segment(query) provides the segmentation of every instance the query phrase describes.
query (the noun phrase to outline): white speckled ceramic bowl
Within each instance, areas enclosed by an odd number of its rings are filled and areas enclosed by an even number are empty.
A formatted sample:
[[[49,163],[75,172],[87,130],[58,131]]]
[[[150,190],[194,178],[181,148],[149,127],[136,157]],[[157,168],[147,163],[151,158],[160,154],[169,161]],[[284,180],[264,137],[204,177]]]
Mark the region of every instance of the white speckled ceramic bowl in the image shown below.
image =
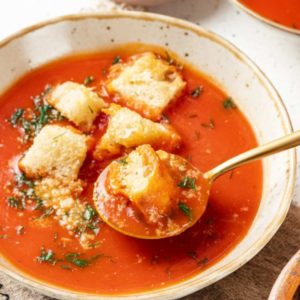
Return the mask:
[[[247,13],[256,18],[268,24],[283,30],[300,35],[300,29],[294,28],[289,27],[281,24],[270,19],[265,17],[257,12],[249,8],[245,5],[239,0],[231,0],[232,3],[243,10]]]
[[[236,101],[252,125],[261,144],[291,132],[291,124],[283,103],[275,89],[258,67],[234,46],[221,38],[193,24],[173,18],[151,14],[135,12],[70,16],[63,17],[34,26],[19,33],[0,43],[0,93],[13,83],[16,79],[32,69],[59,57],[70,54],[107,49],[112,46],[130,42],[141,42],[166,47],[185,58],[221,85]],[[169,287],[141,293],[115,296],[103,295],[94,295],[75,292],[51,285],[31,277],[17,269],[2,257],[0,261],[0,270],[24,284],[45,294],[62,299],[80,299],[84,300],[99,299],[161,299],[175,299],[194,292],[215,282],[242,266],[262,249],[275,233],[283,221],[289,208],[295,179],[296,158],[294,149],[271,157],[264,160],[264,177],[263,194],[259,210],[251,228],[245,238],[226,256],[217,263],[205,271],[193,277]]]

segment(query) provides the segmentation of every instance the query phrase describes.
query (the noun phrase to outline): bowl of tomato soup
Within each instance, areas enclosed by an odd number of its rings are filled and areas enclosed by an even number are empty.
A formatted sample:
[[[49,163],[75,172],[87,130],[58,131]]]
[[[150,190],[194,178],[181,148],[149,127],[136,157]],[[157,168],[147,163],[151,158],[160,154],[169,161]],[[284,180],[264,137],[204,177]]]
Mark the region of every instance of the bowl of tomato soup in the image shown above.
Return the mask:
[[[293,33],[300,34],[300,5],[299,1],[295,0],[270,0],[266,1],[252,0],[232,0],[233,3],[244,10],[251,15],[267,23],[276,27]]]
[[[158,240],[144,240],[123,235],[105,224],[99,217],[92,201],[93,187],[101,171],[113,161],[126,165],[122,155],[131,151],[145,136],[136,138],[131,147],[120,138],[112,156],[106,155],[110,150],[100,143],[100,153],[94,150],[108,130],[112,117],[108,105],[143,120],[146,127],[173,129],[180,138],[180,144],[152,142],[155,150],[164,150],[181,156],[203,172],[240,153],[263,143],[292,132],[290,121],[282,100],[270,82],[253,62],[226,40],[198,26],[181,20],[154,14],[134,12],[115,12],[106,14],[66,16],[39,24],[16,34],[0,43],[0,145],[1,169],[0,182],[3,187],[0,194],[0,270],[25,285],[47,295],[61,299],[174,299],[197,291],[219,280],[243,265],[262,249],[281,225],[289,208],[295,177],[295,151],[291,150],[241,167],[220,177],[214,182],[204,214],[197,223],[179,236]],[[130,67],[142,57],[147,55],[166,68],[166,76],[162,79],[169,83],[180,77],[176,90],[176,98],[160,111],[137,107],[124,97],[122,84],[118,97],[110,93],[107,83],[115,66],[123,71]],[[60,95],[58,100],[81,95],[77,105],[62,106],[52,101],[55,93]],[[52,171],[57,175],[59,169],[64,180],[69,178],[63,189],[57,188],[55,179],[47,177]],[[177,185],[185,189],[193,189],[193,181],[188,177]],[[189,218],[191,213],[184,203],[180,207],[181,218]],[[79,121],[84,111],[91,123]],[[144,72],[144,67],[134,69],[134,75]],[[83,149],[84,155],[73,150]],[[89,101],[90,105],[83,106],[83,101]],[[69,169],[60,167],[68,163]]]

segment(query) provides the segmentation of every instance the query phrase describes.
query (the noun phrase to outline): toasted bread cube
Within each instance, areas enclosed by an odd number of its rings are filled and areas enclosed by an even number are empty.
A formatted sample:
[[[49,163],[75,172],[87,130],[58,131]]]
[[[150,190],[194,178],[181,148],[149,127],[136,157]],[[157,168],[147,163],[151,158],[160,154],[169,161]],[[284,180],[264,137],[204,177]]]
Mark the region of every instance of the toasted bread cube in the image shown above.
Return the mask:
[[[61,84],[56,86],[49,94],[47,98],[47,102],[55,108],[65,117],[79,127],[82,131],[90,131],[92,126],[93,122],[101,110],[107,104],[98,95],[89,88],[88,88],[83,85],[73,82],[65,82]]]
[[[153,148],[149,145],[143,145],[138,147],[126,157],[115,161],[110,165],[109,174],[109,183],[114,193],[122,194],[129,198],[148,218],[150,222],[155,222],[160,215],[166,213],[172,204],[172,197],[176,187],[173,180],[166,167]]]
[[[29,177],[33,178],[37,178],[49,176],[59,178],[66,178],[70,180],[77,179],[79,170],[85,159],[88,147],[87,144],[87,137],[79,132],[74,128],[55,125],[46,125],[35,138],[32,145],[26,153],[24,157],[20,160],[19,165],[20,169]]]
[[[110,108],[102,110],[111,117],[110,118],[107,129],[105,133],[97,144],[94,153],[94,157],[99,160],[118,154],[122,151],[123,148],[130,148],[145,144],[150,144],[156,148],[161,147],[165,149],[172,150],[180,145],[181,138],[171,126],[156,123],[142,117],[137,113],[128,109],[115,104],[111,104]]]
[[[186,85],[176,67],[171,65],[151,52],[148,52],[143,54],[134,56],[132,58],[127,64],[116,64],[111,67],[108,81],[106,86],[109,93],[117,96],[116,101],[133,109],[148,118],[154,120],[159,120],[163,112],[172,100],[174,100],[180,96]]]

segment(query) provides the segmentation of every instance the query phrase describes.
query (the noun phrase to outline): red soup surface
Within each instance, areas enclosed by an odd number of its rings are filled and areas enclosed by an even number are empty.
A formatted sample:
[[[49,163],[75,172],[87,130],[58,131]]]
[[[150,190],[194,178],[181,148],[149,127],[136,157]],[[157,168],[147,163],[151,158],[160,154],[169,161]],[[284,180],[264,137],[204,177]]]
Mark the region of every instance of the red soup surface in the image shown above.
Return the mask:
[[[244,4],[252,10],[274,22],[278,23],[285,26],[296,29],[300,29],[300,0],[239,0]]]
[[[22,143],[20,139],[20,132],[7,121],[17,108],[26,108],[33,107],[32,98],[43,91],[46,85],[52,85],[70,80],[82,83],[87,76],[93,76],[94,80],[88,85],[100,90],[100,82],[105,80],[107,71],[117,55],[121,57],[124,62],[128,56],[146,49],[134,45],[128,46],[108,52],[80,55],[64,58],[32,71],[16,82],[0,99],[0,169],[0,184],[2,188],[0,195],[0,251],[10,262],[23,271],[41,280],[72,290],[115,294],[150,290],[173,284],[199,273],[217,262],[243,239],[252,223],[259,206],[262,190],[262,163],[257,162],[241,167],[217,179],[213,185],[207,209],[201,219],[191,228],[179,236],[160,240],[141,240],[122,235],[103,223],[100,228],[94,248],[83,250],[77,239],[73,237],[50,216],[43,218],[43,222],[35,222],[40,213],[29,209],[19,210],[7,204],[11,191],[10,183],[14,176],[13,169],[19,156],[31,145]],[[256,138],[250,125],[242,113],[222,90],[204,76],[187,65],[183,65],[183,76],[187,83],[187,92],[164,114],[181,136],[184,143],[178,153],[189,160],[202,171],[206,171],[224,161],[257,145]],[[80,176],[87,184],[84,193],[92,205],[92,189],[97,176],[110,161],[98,163],[88,156],[82,168]],[[75,258],[88,258],[88,264],[78,259],[76,264],[60,259],[71,253],[76,253]],[[96,121],[97,129],[95,135],[100,136],[104,121],[101,117]],[[37,259],[40,255],[44,248],[44,261]]]

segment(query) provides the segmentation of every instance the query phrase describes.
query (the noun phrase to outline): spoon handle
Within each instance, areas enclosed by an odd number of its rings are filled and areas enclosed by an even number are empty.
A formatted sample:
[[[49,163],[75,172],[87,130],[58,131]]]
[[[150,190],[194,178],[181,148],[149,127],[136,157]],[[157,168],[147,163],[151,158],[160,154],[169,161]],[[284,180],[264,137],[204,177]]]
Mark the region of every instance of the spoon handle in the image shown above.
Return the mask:
[[[263,145],[257,147],[234,157],[222,163],[216,167],[208,171],[204,175],[204,177],[211,181],[213,181],[219,176],[237,167],[252,161],[257,160],[262,158],[300,145],[300,130],[285,136]]]

